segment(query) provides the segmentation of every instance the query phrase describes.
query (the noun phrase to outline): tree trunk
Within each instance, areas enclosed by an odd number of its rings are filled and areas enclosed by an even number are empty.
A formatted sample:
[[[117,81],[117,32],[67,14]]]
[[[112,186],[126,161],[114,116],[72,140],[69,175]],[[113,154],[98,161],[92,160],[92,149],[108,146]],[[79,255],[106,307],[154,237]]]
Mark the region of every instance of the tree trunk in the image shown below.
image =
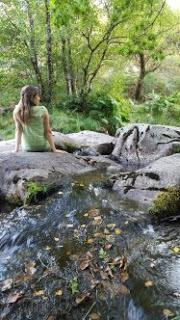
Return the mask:
[[[66,40],[64,36],[61,36],[62,53],[61,57],[62,61],[62,65],[64,74],[64,78],[65,78],[67,94],[70,96],[72,95],[72,93],[70,79],[68,72],[68,66],[66,50]]]
[[[142,94],[143,82],[146,74],[145,65],[145,58],[143,53],[139,53],[138,55],[139,61],[140,72],[139,73],[139,77],[136,85],[135,92],[134,96],[135,100],[140,101],[142,98]]]
[[[49,0],[44,0],[45,4],[46,16],[46,39],[47,57],[47,63],[48,81],[48,85],[47,100],[51,105],[53,86],[53,68],[52,49],[52,36],[50,20],[49,4]]]
[[[37,51],[36,50],[35,40],[34,27],[34,22],[33,17],[29,0],[26,0],[27,5],[28,19],[30,30],[30,59],[34,70],[38,85],[41,87],[42,92],[42,96],[45,96],[45,90],[42,78],[41,72],[39,67]]]
[[[70,79],[71,90],[72,94],[73,94],[77,95],[77,91],[75,78],[74,74],[73,65],[72,57],[71,46],[70,37],[67,38],[68,52],[68,71]]]

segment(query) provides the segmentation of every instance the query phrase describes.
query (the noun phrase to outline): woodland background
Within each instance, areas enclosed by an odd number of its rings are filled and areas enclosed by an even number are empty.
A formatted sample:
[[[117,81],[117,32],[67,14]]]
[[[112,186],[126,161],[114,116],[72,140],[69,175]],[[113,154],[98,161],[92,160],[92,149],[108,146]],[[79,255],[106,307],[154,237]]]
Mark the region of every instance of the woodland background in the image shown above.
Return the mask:
[[[6,139],[12,138],[14,134],[14,126],[12,118],[12,109],[19,100],[21,86],[28,84],[40,85],[42,92],[42,102],[49,110],[52,128],[65,133],[78,131],[86,129],[114,134],[117,128],[129,122],[141,122],[156,123],[179,126],[180,112],[180,61],[179,57],[180,45],[180,12],[173,10],[164,0],[28,0],[6,0],[0,2],[0,130],[0,137]]]

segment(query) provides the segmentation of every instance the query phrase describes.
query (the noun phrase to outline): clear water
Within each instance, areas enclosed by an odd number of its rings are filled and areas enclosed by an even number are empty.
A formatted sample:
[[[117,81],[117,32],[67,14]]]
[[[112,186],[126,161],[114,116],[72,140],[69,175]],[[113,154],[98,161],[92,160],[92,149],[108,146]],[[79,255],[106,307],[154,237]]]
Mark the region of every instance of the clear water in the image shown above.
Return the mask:
[[[16,320],[21,319],[34,319],[38,320],[53,319],[88,319],[92,312],[99,313],[100,319],[106,320],[150,320],[171,319],[180,313],[180,254],[172,252],[171,248],[178,247],[180,238],[178,223],[169,224],[153,225],[147,213],[134,202],[122,201],[115,192],[111,191],[103,182],[104,177],[100,175],[97,179],[86,176],[75,184],[70,184],[39,205],[26,208],[16,209],[10,212],[10,208],[1,207],[0,226],[0,284],[1,290],[6,279],[13,279],[9,289],[1,291],[0,302],[0,319]],[[103,294],[100,288],[93,289],[89,299],[77,306],[75,299],[70,290],[69,283],[77,275],[80,293],[88,288],[88,278],[90,274],[88,270],[79,272],[77,268],[78,256],[82,253],[93,250],[96,246],[100,249],[102,245],[102,241],[87,245],[87,239],[93,238],[95,232],[102,232],[108,224],[116,223],[116,227],[122,230],[121,235],[116,235],[112,248],[108,253],[114,257],[124,255],[127,259],[127,269],[129,277],[124,284],[129,291],[129,294],[113,293],[107,289]],[[102,219],[102,224],[93,225],[91,219],[83,214],[93,208],[99,208]],[[22,297],[13,303],[9,303],[9,297],[17,292]],[[28,264],[32,267],[32,276],[25,280],[22,275],[26,274]],[[54,294],[59,288],[64,292],[60,298]],[[116,275],[114,280],[110,280],[109,285],[114,281],[119,285]],[[39,296],[33,296],[42,289],[43,294]],[[167,310],[163,309],[167,309],[172,312],[172,316],[167,317]],[[150,285],[146,288],[147,281],[151,281]]]

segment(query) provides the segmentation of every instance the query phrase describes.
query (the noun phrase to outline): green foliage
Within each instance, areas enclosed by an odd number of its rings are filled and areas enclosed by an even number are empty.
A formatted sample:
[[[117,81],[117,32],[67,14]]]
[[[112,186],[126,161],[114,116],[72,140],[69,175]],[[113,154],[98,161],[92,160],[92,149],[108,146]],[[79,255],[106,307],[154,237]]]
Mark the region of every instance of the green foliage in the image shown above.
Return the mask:
[[[99,258],[103,260],[106,259],[107,255],[106,251],[102,248],[99,250]]]
[[[64,103],[64,108],[66,109],[73,110],[73,112],[78,112],[83,115],[86,113],[85,127],[92,121],[92,125],[96,123],[105,130],[112,134],[116,131],[116,129],[120,127],[129,121],[129,115],[131,111],[131,107],[128,101],[122,98],[115,98],[110,95],[106,94],[105,92],[99,91],[85,99],[81,98],[73,98]]]
[[[8,112],[2,115],[0,113],[0,138],[5,139],[12,139],[14,137],[15,129],[14,123],[12,115],[12,112]]]
[[[28,181],[26,184],[25,205],[26,204],[36,203],[38,199],[39,196],[42,195],[47,194],[48,190],[48,186],[46,185],[41,184],[33,181]]]
[[[178,92],[172,95],[167,97],[166,96],[162,96],[152,93],[154,94],[149,95],[149,98],[144,104],[140,105],[135,105],[133,109],[133,112],[131,116],[131,121],[136,122],[146,122],[154,124],[158,124],[174,125],[179,126],[180,112],[180,93]]]
[[[77,277],[75,277],[70,280],[70,284],[69,284],[71,292],[73,295],[78,292],[79,292],[78,285],[79,287]]]
[[[151,214],[155,216],[159,219],[165,217],[179,215],[180,209],[180,188],[171,187],[165,191],[158,194],[158,195],[155,199],[152,206],[149,211],[150,213]]]

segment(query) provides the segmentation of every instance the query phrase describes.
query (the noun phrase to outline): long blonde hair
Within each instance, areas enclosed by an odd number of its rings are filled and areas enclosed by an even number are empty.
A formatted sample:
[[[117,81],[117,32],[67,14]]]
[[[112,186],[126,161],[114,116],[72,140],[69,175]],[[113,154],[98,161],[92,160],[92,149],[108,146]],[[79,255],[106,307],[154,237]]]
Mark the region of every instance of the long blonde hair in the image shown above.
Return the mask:
[[[20,96],[20,100],[15,109],[15,113],[16,117],[19,121],[21,125],[23,125],[27,124],[30,119],[31,115],[31,107],[35,105],[34,104],[33,99],[34,99],[36,95],[41,95],[41,91],[40,88],[32,85],[25,85],[21,90]]]

